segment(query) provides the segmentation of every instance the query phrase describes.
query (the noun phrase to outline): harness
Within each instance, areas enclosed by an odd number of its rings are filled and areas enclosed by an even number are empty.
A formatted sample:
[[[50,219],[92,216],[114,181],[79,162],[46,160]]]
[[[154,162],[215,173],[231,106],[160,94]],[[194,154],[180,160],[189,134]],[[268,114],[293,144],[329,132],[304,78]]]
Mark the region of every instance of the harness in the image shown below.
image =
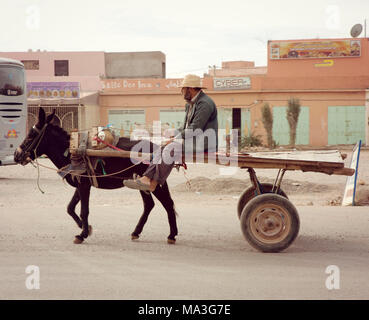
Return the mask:
[[[33,151],[35,159],[37,158],[36,153],[38,147],[41,142],[46,130],[48,124],[46,124],[40,129],[38,129],[35,124],[32,128],[32,130],[33,130],[38,134],[36,138],[32,139],[32,141],[29,145],[25,145],[25,143],[23,143],[20,147],[25,155],[26,157],[31,154],[32,150]]]
[[[93,165],[87,155],[83,154],[85,150],[81,149],[83,150],[78,150],[82,153],[81,156],[85,159],[88,165],[87,169],[88,173],[87,175],[81,174],[75,174],[74,177],[88,177],[93,185],[98,188],[97,177],[110,177],[117,174],[128,170],[139,163],[133,165],[118,172],[107,174],[104,169],[104,162],[102,159],[98,159]],[[37,133],[37,135],[28,146],[25,142],[20,146],[24,154],[24,158],[26,158],[33,152],[35,160],[37,157],[37,149],[39,146],[45,133],[48,124],[46,123],[41,129],[37,128],[35,124],[31,129]],[[118,151],[125,151],[103,140],[98,137],[93,138],[98,142],[106,145],[110,148],[114,149]],[[187,166],[183,158],[181,163],[175,163],[174,167],[179,171],[179,168],[182,166],[187,171]],[[95,171],[98,164],[102,166],[103,175],[96,175]],[[141,162],[148,164],[151,162],[142,160]],[[58,172],[63,170],[65,168],[61,168]],[[152,154],[150,161],[151,161],[153,156]],[[183,173],[186,175],[186,172]]]

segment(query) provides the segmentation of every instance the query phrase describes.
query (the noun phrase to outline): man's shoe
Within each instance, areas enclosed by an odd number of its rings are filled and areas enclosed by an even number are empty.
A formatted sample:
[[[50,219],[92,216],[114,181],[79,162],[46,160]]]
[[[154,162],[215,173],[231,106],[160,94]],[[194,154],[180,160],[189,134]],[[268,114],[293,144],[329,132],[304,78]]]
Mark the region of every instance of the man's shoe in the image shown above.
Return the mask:
[[[143,191],[150,191],[150,185],[145,184],[143,183],[138,179],[134,180],[124,180],[123,182],[124,186],[128,187],[132,189],[137,189]]]

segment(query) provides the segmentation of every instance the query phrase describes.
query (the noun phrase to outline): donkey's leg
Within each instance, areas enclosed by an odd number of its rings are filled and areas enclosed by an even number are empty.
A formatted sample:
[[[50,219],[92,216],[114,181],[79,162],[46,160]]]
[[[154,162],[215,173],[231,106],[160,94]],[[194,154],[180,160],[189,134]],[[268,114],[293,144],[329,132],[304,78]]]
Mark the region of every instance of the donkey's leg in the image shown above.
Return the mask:
[[[68,214],[72,217],[77,224],[79,228],[82,228],[82,222],[81,220],[75,212],[76,205],[77,205],[80,200],[78,189],[76,189],[74,194],[69,204],[68,205],[67,210]]]
[[[166,181],[161,187],[159,186],[155,189],[154,193],[155,197],[159,200],[164,207],[167,212],[169,225],[170,225],[170,233],[167,239],[168,243],[170,244],[174,244],[176,240],[175,237],[176,237],[178,233],[176,219],[176,212],[174,207],[174,203],[171,197],[167,183]]]
[[[79,217],[75,212],[76,205],[79,203],[80,199],[80,197],[78,189],[76,189],[74,194],[69,204],[68,203],[67,211],[70,216],[74,219],[78,226],[78,227],[82,229],[82,221]],[[92,234],[92,227],[93,226],[89,225],[89,234],[87,235],[91,236]]]
[[[144,210],[134,231],[131,235],[132,240],[138,239],[141,233],[150,213],[155,205],[155,204],[151,195],[152,194],[147,194],[146,192],[140,191],[141,196],[143,200]]]
[[[87,183],[82,183],[84,184],[79,184],[78,188],[81,204],[81,212],[80,216],[82,221],[82,230],[81,234],[76,236],[74,242],[74,243],[79,244],[83,242],[85,238],[87,238],[89,234],[88,216],[89,214],[89,198],[90,194],[91,184]]]

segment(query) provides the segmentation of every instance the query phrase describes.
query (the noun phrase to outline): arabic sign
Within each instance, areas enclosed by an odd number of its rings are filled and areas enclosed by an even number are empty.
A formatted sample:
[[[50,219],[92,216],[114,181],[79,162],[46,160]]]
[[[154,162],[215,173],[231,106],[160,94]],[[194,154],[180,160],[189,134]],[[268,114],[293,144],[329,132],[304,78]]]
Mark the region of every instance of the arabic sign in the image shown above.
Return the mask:
[[[251,88],[251,81],[250,77],[232,77],[230,78],[214,78],[213,83],[214,90],[234,90],[247,89]]]
[[[71,98],[80,98],[80,87],[79,82],[27,82],[27,98],[45,98],[50,99]]]
[[[182,79],[105,79],[101,82],[103,91],[164,91],[175,91],[179,92],[181,83],[182,83]]]
[[[330,58],[353,57],[361,57],[361,40],[354,39],[356,40],[328,40],[304,41],[270,42],[270,59],[297,59],[320,58]]]
[[[353,150],[350,167],[351,169],[355,169],[355,174],[351,175],[353,176],[348,176],[347,179],[343,198],[342,202],[342,206],[346,206],[355,205],[356,182],[357,181],[358,167],[360,153],[361,145],[361,139],[356,145]]]

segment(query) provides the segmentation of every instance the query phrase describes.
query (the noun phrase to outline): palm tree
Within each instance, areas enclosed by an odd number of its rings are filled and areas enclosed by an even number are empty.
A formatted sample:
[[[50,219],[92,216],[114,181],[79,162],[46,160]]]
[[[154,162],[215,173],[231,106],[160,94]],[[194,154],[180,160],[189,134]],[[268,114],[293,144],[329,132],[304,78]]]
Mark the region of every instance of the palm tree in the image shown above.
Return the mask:
[[[273,116],[270,107],[268,103],[265,103],[262,108],[262,122],[267,133],[267,144],[270,149],[273,148],[273,135],[272,131],[273,125]]]
[[[288,102],[287,114],[286,114],[290,129],[290,146],[295,147],[296,139],[296,133],[299,115],[301,110],[301,107],[299,99],[295,98],[291,98]]]

